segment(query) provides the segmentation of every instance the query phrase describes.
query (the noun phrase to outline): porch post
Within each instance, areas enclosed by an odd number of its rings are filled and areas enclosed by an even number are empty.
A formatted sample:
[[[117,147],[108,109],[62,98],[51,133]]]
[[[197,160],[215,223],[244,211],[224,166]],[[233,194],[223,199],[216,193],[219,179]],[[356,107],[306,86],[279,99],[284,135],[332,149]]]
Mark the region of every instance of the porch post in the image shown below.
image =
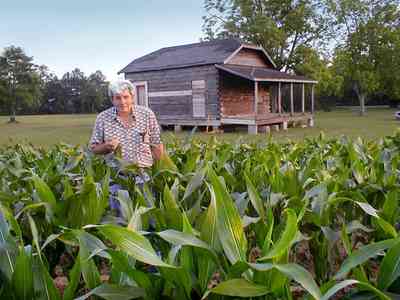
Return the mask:
[[[314,114],[314,84],[312,84],[311,87],[311,113]]]
[[[278,82],[278,113],[280,114],[282,113],[281,100],[281,82]]]
[[[257,116],[258,112],[258,83],[259,82],[255,81],[254,90],[254,109],[255,117]]]
[[[304,115],[305,111],[305,85],[306,84],[302,83],[302,112]]]
[[[309,122],[309,127],[314,127],[314,84],[311,84],[311,115],[308,122]]]
[[[290,113],[292,117],[294,114],[294,106],[293,91],[293,84],[291,81],[290,86],[290,101],[291,109],[291,113]]]

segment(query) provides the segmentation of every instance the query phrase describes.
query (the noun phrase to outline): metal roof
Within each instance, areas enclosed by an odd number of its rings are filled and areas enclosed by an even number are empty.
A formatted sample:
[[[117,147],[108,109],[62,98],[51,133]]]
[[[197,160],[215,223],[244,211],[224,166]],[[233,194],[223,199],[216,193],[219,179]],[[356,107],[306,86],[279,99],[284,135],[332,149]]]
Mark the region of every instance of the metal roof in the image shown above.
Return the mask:
[[[305,83],[317,83],[317,81],[308,78],[303,76],[295,75],[290,74],[269,68],[261,67],[244,66],[225,64],[223,65],[219,64],[214,65],[219,69],[232,74],[254,81],[265,81],[282,82]]]

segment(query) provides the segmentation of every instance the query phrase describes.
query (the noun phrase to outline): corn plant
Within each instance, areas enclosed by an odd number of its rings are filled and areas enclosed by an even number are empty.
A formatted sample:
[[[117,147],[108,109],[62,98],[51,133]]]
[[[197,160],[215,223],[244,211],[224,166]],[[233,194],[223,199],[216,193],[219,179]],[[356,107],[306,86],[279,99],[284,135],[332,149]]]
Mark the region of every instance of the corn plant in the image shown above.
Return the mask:
[[[298,143],[279,143],[269,140],[264,145],[226,144],[213,139],[206,143],[194,140],[176,141],[168,147],[168,153],[150,170],[151,180],[140,190],[131,178],[120,178],[114,164],[81,148],[60,144],[47,151],[24,144],[2,149],[0,156],[0,298],[9,299],[227,299],[246,298],[263,299],[392,299],[400,296],[399,180],[400,138],[398,134],[378,141],[351,140],[346,138],[327,139],[323,136]],[[118,211],[109,207],[110,183],[118,183],[121,188],[117,193]],[[118,166],[126,172],[137,172],[134,167],[122,163]]]

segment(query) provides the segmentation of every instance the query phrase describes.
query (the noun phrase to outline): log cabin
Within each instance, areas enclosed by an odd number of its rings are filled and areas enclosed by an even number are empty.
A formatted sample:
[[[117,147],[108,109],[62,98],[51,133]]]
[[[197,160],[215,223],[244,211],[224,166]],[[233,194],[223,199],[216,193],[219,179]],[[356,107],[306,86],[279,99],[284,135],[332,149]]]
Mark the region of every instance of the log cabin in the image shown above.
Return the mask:
[[[183,126],[211,126],[215,129],[227,125],[246,125],[249,133],[269,131],[271,126],[278,130],[287,128],[288,124],[299,124],[314,126],[314,85],[318,82],[305,77],[279,71],[267,51],[259,46],[243,43],[236,39],[225,39],[163,48],[134,60],[121,70],[119,74],[123,73],[126,79],[130,80],[136,88],[135,98],[136,104],[148,106],[154,111],[161,126],[166,125],[174,125],[177,132]]]

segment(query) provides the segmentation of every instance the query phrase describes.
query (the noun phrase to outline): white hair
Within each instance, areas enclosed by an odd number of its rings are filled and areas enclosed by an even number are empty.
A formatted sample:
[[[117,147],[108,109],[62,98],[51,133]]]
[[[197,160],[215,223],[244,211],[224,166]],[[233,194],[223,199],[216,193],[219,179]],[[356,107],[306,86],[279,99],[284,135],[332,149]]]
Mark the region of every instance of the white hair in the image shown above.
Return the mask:
[[[121,94],[123,91],[128,90],[131,94],[132,96],[134,93],[134,87],[132,83],[128,80],[119,80],[109,83],[108,94],[110,96],[111,100],[115,94]]]

